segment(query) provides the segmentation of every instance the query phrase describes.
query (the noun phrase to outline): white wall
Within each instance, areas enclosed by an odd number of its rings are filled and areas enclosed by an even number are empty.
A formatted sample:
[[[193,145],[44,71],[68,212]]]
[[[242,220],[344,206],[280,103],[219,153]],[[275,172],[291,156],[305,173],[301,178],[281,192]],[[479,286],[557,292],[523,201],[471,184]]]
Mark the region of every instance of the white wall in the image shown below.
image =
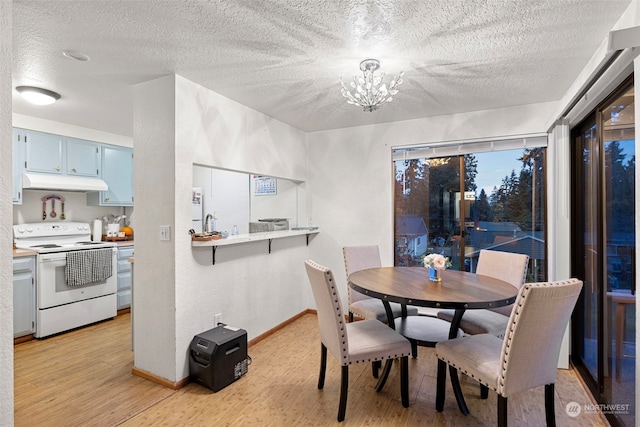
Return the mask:
[[[303,266],[307,251],[304,236],[273,240],[272,253],[268,254],[266,241],[222,247],[216,251],[216,264],[212,265],[212,248],[192,248],[188,231],[191,220],[191,193],[194,163],[288,178],[301,181],[305,179],[306,146],[304,133],[212,92],[179,76],[170,76],[139,85],[135,89],[134,127],[136,180],[135,184],[137,225],[134,289],[134,338],[136,367],[171,381],[181,380],[188,375],[188,347],[193,336],[213,327],[213,314],[222,313],[224,322],[247,330],[249,339],[261,334],[313,305]],[[158,227],[162,224],[172,225],[172,242],[158,242]]]
[[[175,382],[176,360],[176,296],[179,288],[176,284],[176,250],[174,242],[191,227],[191,167],[180,172],[189,178],[185,193],[181,195],[189,214],[180,230],[176,226],[176,191],[178,176],[174,159],[176,150],[175,137],[175,76],[167,76],[135,87],[134,118],[134,136],[135,144],[134,169],[136,176],[134,183],[136,213],[134,282],[132,307],[134,344],[134,367]],[[171,229],[171,241],[159,241],[159,225],[169,225]]]
[[[14,398],[13,379],[13,299],[11,247],[12,237],[11,221],[12,215],[12,136],[11,110],[12,88],[11,81],[12,63],[11,59],[12,19],[12,2],[1,1],[0,6],[0,154],[0,210],[0,362],[0,424],[4,426],[13,425],[13,402]]]
[[[126,136],[105,132],[78,126],[15,113],[13,113],[13,127],[35,130],[54,134],[103,143],[128,147],[133,147],[133,138]]]

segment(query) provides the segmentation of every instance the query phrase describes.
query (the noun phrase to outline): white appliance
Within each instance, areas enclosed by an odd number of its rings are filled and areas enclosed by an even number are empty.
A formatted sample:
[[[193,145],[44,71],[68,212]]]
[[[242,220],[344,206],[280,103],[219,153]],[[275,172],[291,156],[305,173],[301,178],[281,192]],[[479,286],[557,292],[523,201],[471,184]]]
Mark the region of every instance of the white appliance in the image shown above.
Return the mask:
[[[41,338],[116,316],[117,308],[117,246],[111,242],[91,242],[91,228],[88,223],[68,222],[44,222],[38,223],[13,225],[14,242],[17,248],[36,251],[36,293],[37,309],[35,338]],[[75,251],[75,259],[80,255],[76,251],[95,251],[84,254],[88,260],[92,260],[96,250],[109,250],[100,254],[111,267],[111,275],[103,279],[84,284],[70,283],[65,274],[68,259],[67,255]],[[89,270],[96,269],[93,265]],[[105,268],[105,262],[100,266]]]
[[[203,213],[202,192],[202,188],[198,187],[194,187],[192,190],[192,223],[191,228],[197,232],[203,232]]]

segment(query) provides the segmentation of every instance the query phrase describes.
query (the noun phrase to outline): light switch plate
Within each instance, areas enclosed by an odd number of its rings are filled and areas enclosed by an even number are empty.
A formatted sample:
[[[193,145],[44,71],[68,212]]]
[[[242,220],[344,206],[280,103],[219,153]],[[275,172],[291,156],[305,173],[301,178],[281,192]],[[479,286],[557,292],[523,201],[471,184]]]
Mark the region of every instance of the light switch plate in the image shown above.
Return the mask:
[[[163,241],[169,241],[171,240],[170,233],[170,225],[161,225],[160,228],[160,240]]]

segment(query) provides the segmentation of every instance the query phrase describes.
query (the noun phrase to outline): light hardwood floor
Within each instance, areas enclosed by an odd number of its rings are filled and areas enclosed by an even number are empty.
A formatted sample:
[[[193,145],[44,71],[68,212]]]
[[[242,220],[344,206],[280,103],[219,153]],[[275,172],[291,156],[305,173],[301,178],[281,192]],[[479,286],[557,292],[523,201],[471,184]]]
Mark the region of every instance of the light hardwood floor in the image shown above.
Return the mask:
[[[15,346],[15,426],[22,426],[223,426],[315,426],[336,425],[340,377],[340,368],[335,359],[329,356],[324,391],[317,390],[320,345],[316,315],[307,314],[250,348],[249,354],[253,360],[247,375],[217,393],[194,383],[175,391],[132,375],[133,355],[130,349],[130,314],[124,314],[115,319],[47,339],[30,341]],[[345,426],[492,426],[496,424],[496,396],[491,392],[488,400],[480,400],[477,384],[463,376],[462,385],[471,413],[465,417],[458,410],[449,385],[444,412],[435,412],[436,360],[432,349],[419,348],[419,358],[410,360],[410,407],[405,409],[400,402],[398,367],[394,368],[385,388],[380,394],[374,391],[375,382],[369,365],[351,366]],[[567,403],[574,401],[582,405],[591,401],[573,370],[560,370],[556,382],[556,418],[559,426],[597,426],[608,425],[602,416],[583,413],[572,419],[564,410]],[[513,426],[544,426],[544,388],[538,388],[509,399],[509,423]]]

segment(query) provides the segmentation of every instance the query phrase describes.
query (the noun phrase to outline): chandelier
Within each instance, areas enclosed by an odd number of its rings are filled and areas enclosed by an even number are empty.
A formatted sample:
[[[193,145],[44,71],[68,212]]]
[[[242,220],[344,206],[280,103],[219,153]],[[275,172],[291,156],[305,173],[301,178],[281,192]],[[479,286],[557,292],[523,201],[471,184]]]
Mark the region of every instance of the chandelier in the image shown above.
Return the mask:
[[[347,99],[347,103],[363,107],[363,111],[372,112],[376,110],[385,102],[391,102],[394,96],[398,92],[397,87],[403,82],[402,77],[405,72],[402,72],[392,80],[388,87],[383,81],[384,77],[384,72],[380,72],[380,76],[374,76],[374,72],[380,68],[380,62],[375,59],[366,59],[360,63],[360,68],[363,73],[363,77],[354,76],[353,81],[349,84],[354,90],[353,95],[340,77],[342,95]]]

